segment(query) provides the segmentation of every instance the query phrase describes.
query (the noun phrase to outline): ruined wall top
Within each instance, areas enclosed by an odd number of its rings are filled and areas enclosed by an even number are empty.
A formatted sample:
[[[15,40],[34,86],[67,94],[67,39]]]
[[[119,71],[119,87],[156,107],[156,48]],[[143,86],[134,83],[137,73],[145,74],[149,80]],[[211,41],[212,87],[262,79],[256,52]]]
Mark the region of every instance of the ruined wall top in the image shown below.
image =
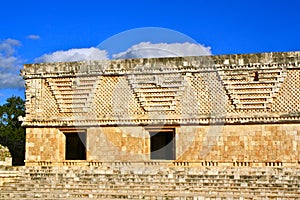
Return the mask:
[[[25,79],[28,78],[43,76],[47,77],[64,76],[70,76],[109,74],[145,73],[165,70],[168,71],[209,71],[216,67],[237,67],[250,68],[253,66],[258,66],[262,67],[266,66],[283,64],[287,67],[300,67],[300,51],[295,52],[276,52],[266,53],[244,54],[234,54],[210,56],[173,57],[167,58],[142,58],[136,59],[114,60],[85,61],[71,62],[40,63],[34,64],[25,64],[22,73]]]

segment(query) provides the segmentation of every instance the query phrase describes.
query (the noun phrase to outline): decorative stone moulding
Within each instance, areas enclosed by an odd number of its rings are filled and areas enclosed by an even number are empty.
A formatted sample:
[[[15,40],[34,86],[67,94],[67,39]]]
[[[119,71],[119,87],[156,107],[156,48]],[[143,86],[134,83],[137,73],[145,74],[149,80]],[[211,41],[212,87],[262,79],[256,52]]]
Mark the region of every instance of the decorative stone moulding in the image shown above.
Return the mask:
[[[300,91],[298,85],[300,77],[300,52],[283,52],[277,53],[242,54],[210,56],[138,59],[116,60],[28,64],[24,66],[22,72],[26,85],[26,116],[23,120],[23,126],[84,126],[107,125],[174,124],[214,124],[223,123],[227,124],[242,123],[274,123],[299,122],[300,111],[299,102]]]

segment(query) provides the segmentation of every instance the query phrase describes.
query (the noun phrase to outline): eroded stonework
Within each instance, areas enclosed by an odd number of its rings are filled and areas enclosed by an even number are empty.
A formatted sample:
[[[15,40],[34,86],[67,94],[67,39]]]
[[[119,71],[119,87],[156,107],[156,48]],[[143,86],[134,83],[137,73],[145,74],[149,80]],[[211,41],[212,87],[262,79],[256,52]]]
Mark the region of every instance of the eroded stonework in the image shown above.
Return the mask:
[[[8,148],[9,147],[2,146],[0,143],[0,166],[12,166],[12,157],[10,152]]]
[[[85,133],[84,144],[86,152],[83,160],[87,162],[98,162],[127,161],[144,162],[157,160],[153,152],[161,144],[157,141],[165,140],[165,146],[171,145],[170,149],[174,154],[169,159],[180,163],[186,161],[192,162],[235,163],[266,163],[270,162],[296,164],[300,161],[300,114],[300,52],[287,52],[283,53],[269,53],[190,57],[117,60],[109,61],[93,61],[29,64],[24,67],[23,74],[26,84],[26,116],[22,124],[27,128],[26,164],[36,164],[40,162],[62,163],[67,161],[66,157],[69,151],[67,142],[73,140],[68,133]],[[154,132],[159,133],[156,139]]]

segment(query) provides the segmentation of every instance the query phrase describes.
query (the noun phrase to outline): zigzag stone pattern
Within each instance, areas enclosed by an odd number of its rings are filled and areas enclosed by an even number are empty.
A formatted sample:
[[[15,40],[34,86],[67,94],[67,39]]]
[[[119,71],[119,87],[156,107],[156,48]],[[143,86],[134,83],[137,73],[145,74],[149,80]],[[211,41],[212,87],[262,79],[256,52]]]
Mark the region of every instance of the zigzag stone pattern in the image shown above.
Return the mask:
[[[142,74],[128,75],[128,79],[131,87],[139,100],[139,102],[145,111],[151,112],[158,111],[174,111],[178,101],[182,94],[184,89],[185,89],[184,84],[184,78],[181,74],[175,73],[162,73],[160,74]]]
[[[59,111],[62,113],[68,113],[72,112],[77,113],[84,113],[88,112],[90,107],[93,100],[94,91],[97,87],[97,81],[98,77],[96,76],[87,77],[83,76],[84,77],[66,78],[52,78],[46,79],[46,81],[50,87],[50,89],[53,93],[59,107]]]
[[[74,116],[81,116],[85,119],[82,125],[105,124],[146,124],[154,121],[174,123],[208,123],[212,120],[221,120],[227,123],[258,121],[277,121],[290,119],[299,120],[288,116],[290,112],[296,113],[300,111],[299,106],[293,103],[293,108],[286,109],[280,106],[283,102],[276,100],[289,98],[287,92],[281,92],[283,86],[290,88],[290,84],[294,84],[297,78],[288,74],[298,73],[300,66],[299,51],[279,53],[243,54],[212,56],[164,58],[136,59],[105,61],[88,61],[65,63],[45,63],[25,65],[22,73],[27,84],[26,97],[26,106],[27,114],[23,125],[39,124],[44,125],[60,125],[74,122]],[[157,114],[161,119],[152,118]],[[44,94],[48,94],[47,98],[43,98]],[[160,113],[165,114],[163,120]],[[299,88],[298,84],[293,86]]]
[[[287,73],[285,66],[279,66],[276,64],[270,64],[268,65],[254,65],[229,67],[225,68],[220,67],[219,74],[229,96],[233,104],[238,109],[266,109],[271,107],[273,101],[276,97]]]

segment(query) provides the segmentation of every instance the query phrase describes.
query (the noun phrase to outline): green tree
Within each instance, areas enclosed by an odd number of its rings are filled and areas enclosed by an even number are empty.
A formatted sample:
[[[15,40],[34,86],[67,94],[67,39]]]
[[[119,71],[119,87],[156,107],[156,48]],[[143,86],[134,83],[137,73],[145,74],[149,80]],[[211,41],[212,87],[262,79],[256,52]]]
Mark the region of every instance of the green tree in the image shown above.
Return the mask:
[[[19,116],[25,116],[25,103],[23,99],[19,97],[13,96],[6,100],[6,103],[0,106],[0,144],[8,147],[12,156],[13,160],[13,165],[23,165],[25,157],[25,129],[21,126],[21,122],[18,120]]]

